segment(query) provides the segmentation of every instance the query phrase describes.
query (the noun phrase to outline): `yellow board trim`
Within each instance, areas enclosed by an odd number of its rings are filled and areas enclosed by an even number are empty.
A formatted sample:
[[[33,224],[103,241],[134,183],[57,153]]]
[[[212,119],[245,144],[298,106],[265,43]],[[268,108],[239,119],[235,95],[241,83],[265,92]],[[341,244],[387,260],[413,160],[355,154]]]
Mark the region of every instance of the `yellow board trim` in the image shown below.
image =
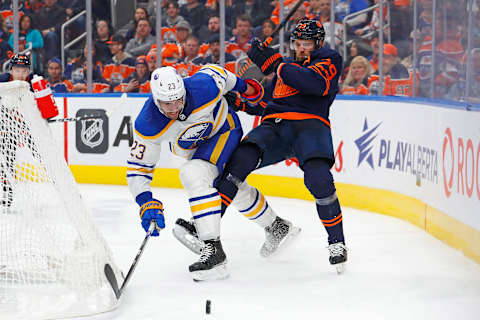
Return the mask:
[[[191,205],[191,209],[192,213],[193,213],[207,209],[214,207],[218,207],[218,209],[221,205],[221,200],[219,199],[217,200],[216,200],[205,203],[192,206]]]
[[[480,231],[473,228],[449,216],[445,213],[424,203],[418,199],[390,191],[336,182],[337,193],[342,206],[351,207],[396,217],[408,221],[417,226],[453,247],[463,251],[465,255],[480,264]],[[312,200],[314,199],[305,187],[302,178],[251,174],[247,180],[250,184],[256,187],[265,195]],[[126,167],[89,166],[79,165],[70,165],[71,170],[78,183],[105,184],[126,185]],[[153,176],[152,187],[183,188],[179,178],[179,169],[156,168]]]

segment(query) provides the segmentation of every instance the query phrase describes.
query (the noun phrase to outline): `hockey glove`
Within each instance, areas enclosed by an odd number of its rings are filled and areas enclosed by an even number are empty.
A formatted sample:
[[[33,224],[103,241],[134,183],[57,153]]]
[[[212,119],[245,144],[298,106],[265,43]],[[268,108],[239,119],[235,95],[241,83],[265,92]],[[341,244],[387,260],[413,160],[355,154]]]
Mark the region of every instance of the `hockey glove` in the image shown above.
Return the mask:
[[[245,111],[246,103],[241,97],[239,93],[235,91],[228,91],[224,96],[227,102],[229,107],[230,107],[235,111]]]
[[[155,229],[152,234],[152,236],[159,236],[159,231],[165,227],[165,224],[163,212],[163,206],[161,202],[155,199],[151,199],[151,200],[143,204],[140,208],[140,212],[141,224],[145,231],[148,232],[152,220],[155,224]]]
[[[283,58],[281,54],[277,52],[273,49],[265,45],[256,38],[252,43],[252,44],[247,54],[250,59],[258,66],[265,75],[268,75],[277,70],[278,66],[283,60]]]
[[[250,95],[246,95],[245,93],[241,93],[241,97],[247,100],[252,104],[254,105],[259,103],[262,99],[264,95],[264,89],[260,82],[254,79],[244,79],[245,83],[251,87],[255,88],[255,93]]]
[[[238,92],[234,91],[228,91],[224,96],[229,106],[235,111],[241,111],[245,112],[250,115],[262,116],[265,108],[262,104],[266,104],[264,102],[260,102],[260,104],[256,105],[252,105],[248,102],[244,100]]]

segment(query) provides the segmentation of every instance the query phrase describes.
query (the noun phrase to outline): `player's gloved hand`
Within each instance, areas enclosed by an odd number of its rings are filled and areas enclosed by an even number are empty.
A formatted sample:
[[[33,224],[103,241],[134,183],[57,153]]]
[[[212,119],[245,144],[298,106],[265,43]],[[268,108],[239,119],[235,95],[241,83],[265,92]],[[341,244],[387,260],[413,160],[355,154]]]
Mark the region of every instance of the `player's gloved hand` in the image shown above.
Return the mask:
[[[279,65],[283,60],[283,58],[281,54],[277,52],[273,49],[265,45],[256,38],[252,43],[252,44],[247,54],[250,59],[260,68],[265,75],[269,75],[271,73],[276,71]]]
[[[141,224],[145,231],[148,232],[152,220],[155,224],[155,229],[152,234],[152,236],[158,236],[161,229],[165,228],[165,224],[163,212],[163,205],[160,201],[155,199],[151,199],[145,203],[140,207],[140,212]]]
[[[264,95],[264,89],[261,83],[255,79],[246,79],[244,80],[248,87],[252,88],[254,89],[254,93],[250,93],[248,96],[246,93],[247,92],[241,93],[241,97],[244,99],[248,100],[252,105],[258,104],[262,99]]]
[[[245,111],[246,106],[246,102],[244,101],[239,93],[235,91],[228,91],[224,96],[229,106],[235,111]]]

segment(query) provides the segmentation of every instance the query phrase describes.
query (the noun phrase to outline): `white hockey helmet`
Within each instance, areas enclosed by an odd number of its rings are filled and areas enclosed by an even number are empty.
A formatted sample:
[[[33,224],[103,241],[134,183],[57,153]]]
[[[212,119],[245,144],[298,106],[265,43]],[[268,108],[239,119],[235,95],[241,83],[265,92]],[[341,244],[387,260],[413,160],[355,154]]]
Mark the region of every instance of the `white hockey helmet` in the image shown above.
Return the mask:
[[[185,103],[185,98],[186,92],[183,80],[181,76],[177,73],[176,69],[170,66],[155,69],[151,76],[150,84],[153,97],[155,103],[162,113],[163,111],[160,107],[159,102],[170,102],[178,100],[183,99],[183,103],[182,108],[180,111],[181,112]]]

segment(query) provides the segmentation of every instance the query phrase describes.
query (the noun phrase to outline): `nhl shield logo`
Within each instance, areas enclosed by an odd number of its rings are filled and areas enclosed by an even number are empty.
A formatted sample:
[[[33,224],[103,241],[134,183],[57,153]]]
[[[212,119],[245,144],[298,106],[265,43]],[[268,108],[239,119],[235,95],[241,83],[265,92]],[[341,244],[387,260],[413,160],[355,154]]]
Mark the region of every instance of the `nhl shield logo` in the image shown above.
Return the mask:
[[[103,127],[103,119],[95,119],[91,120],[81,120],[82,125],[81,132],[81,139],[84,144],[93,149],[98,146],[102,143],[104,138]]]
[[[76,114],[77,117],[95,116],[97,118],[78,121],[76,123],[76,144],[77,150],[81,153],[92,153],[96,154],[101,153],[105,153],[108,149],[108,119],[105,113],[105,110],[97,109],[80,109]]]

